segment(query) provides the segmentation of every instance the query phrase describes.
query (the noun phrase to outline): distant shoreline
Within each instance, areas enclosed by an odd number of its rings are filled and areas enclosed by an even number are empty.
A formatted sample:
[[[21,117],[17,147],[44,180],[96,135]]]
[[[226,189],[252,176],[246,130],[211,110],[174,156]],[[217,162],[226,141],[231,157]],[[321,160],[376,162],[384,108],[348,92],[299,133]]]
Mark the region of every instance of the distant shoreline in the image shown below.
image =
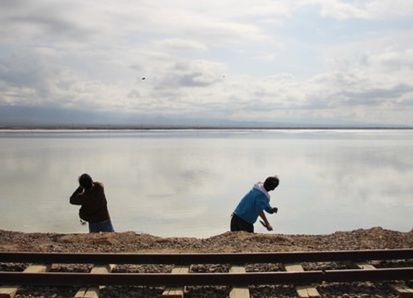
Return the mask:
[[[39,126],[33,127],[27,126],[0,126],[0,131],[8,131],[12,130],[16,131],[39,130],[71,130],[75,131],[80,130],[111,130],[115,131],[138,130],[413,130],[413,127],[399,126],[370,126],[366,127],[362,126],[306,126],[274,127],[264,126],[260,127],[234,126],[165,126],[83,126]]]

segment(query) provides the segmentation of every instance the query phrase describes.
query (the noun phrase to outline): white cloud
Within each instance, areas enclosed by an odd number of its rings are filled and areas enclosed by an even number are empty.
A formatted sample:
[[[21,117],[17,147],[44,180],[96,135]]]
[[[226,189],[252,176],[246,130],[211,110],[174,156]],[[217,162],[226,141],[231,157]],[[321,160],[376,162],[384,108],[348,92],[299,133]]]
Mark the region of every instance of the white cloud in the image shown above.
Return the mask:
[[[366,5],[366,10],[369,14],[370,17],[379,18],[388,18],[389,16],[396,17],[409,17],[413,16],[413,2],[409,1],[399,0],[375,0],[373,1],[369,1]]]
[[[395,0],[397,1],[389,0],[356,0],[352,1],[344,0],[303,0],[300,5],[318,5],[320,8],[320,14],[322,17],[333,18],[341,20],[350,19],[381,19],[385,18],[408,17],[413,16],[413,4],[411,1]]]
[[[169,49],[172,51],[205,51],[209,48],[204,44],[193,40],[175,39],[165,39],[160,41],[156,44],[158,45],[160,49]]]
[[[53,105],[67,108],[78,107],[116,112],[125,111],[138,113],[217,118],[285,122],[325,121],[329,122],[342,121],[393,123],[412,123],[413,45],[409,38],[411,31],[394,28],[383,37],[377,37],[381,32],[378,27],[372,36],[368,32],[360,38],[333,42],[323,41],[308,45],[299,42],[303,35],[286,35],[288,25],[294,27],[294,13],[302,7],[318,5],[321,16],[338,19],[345,24],[355,18],[385,18],[384,10],[390,10],[388,1],[294,1],[290,3],[264,0],[256,2],[235,0],[226,2],[212,1],[197,3],[182,1],[165,2],[162,6],[152,1],[130,2],[60,2],[40,1],[36,2],[4,1],[0,16],[0,105]],[[309,50],[321,57],[322,66],[310,76],[279,71],[278,64],[292,64],[304,68],[302,54]],[[397,1],[390,14],[405,16],[411,13],[410,5]],[[255,75],[264,67],[265,74]]]
[[[320,6],[321,12],[321,16],[335,18],[340,20],[350,18],[367,18],[368,14],[365,9],[359,7],[355,5],[352,5],[343,1],[337,0],[329,0],[325,1],[316,1]]]

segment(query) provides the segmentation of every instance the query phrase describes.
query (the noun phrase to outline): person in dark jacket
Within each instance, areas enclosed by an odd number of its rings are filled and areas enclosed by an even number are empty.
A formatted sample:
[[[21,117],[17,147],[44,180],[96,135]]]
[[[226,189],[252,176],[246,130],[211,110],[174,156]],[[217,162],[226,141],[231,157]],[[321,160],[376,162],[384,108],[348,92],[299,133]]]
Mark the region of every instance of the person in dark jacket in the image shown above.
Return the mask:
[[[93,181],[90,175],[85,173],[80,176],[78,180],[79,182],[79,187],[74,192],[70,198],[70,204],[77,205],[81,205],[79,212],[80,219],[89,223],[89,232],[114,232],[113,226],[109,214],[107,206],[107,202],[104,191],[104,187],[101,183]]]
[[[230,226],[231,231],[245,231],[253,233],[254,231],[254,224],[259,216],[261,218],[260,223],[269,231],[274,230],[268,221],[264,212],[265,211],[270,214],[276,213],[279,208],[270,206],[270,197],[269,192],[275,189],[279,184],[279,179],[275,176],[271,176],[266,178],[264,183],[259,182],[255,184],[251,190],[243,197],[233,213]]]

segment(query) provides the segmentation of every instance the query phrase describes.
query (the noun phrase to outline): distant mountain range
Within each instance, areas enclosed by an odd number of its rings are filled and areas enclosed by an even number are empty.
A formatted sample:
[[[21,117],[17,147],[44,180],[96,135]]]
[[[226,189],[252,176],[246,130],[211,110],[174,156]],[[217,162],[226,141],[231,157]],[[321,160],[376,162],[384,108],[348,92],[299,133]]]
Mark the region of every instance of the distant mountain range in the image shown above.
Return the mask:
[[[357,128],[368,128],[375,129],[379,128],[390,129],[400,128],[405,129],[412,129],[413,125],[384,125],[377,123],[358,123],[347,121],[343,121],[332,123],[320,121],[284,122],[256,121],[236,121],[225,119],[214,119],[206,117],[179,116],[151,115],[141,115],[129,113],[97,112],[73,109],[64,109],[56,107],[43,108],[37,107],[0,106],[0,128],[28,128],[67,129],[81,129],[85,128],[96,129],[124,129],[177,128],[184,129],[193,128],[202,129],[225,128],[261,128],[265,129],[278,128],[289,128],[293,129],[302,128],[325,128],[334,129]]]

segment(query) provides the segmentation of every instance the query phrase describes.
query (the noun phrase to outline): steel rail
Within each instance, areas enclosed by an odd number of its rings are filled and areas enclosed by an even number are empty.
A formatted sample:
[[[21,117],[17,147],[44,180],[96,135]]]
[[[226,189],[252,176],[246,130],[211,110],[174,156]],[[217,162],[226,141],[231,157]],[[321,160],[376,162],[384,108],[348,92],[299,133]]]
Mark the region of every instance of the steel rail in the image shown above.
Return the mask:
[[[126,253],[53,253],[31,252],[0,252],[0,262],[37,263],[70,263],[117,264],[172,264],[179,265],[202,264],[235,264],[258,263],[277,263],[300,262],[349,261],[356,261],[402,259],[413,259],[413,249],[387,249],[383,250],[361,250],[327,251],[295,252],[257,253],[185,253],[163,254],[156,254],[150,253],[146,254]]]
[[[405,280],[413,280],[413,267],[405,268],[392,268],[369,270],[335,270],[295,272],[264,272],[242,273],[194,273],[182,274],[160,273],[120,273],[102,274],[80,273],[32,273],[10,272],[0,272],[0,283],[7,284],[42,285],[52,286],[75,285],[129,285],[162,286],[197,285],[223,285],[278,284],[300,284],[328,282],[378,281]]]

